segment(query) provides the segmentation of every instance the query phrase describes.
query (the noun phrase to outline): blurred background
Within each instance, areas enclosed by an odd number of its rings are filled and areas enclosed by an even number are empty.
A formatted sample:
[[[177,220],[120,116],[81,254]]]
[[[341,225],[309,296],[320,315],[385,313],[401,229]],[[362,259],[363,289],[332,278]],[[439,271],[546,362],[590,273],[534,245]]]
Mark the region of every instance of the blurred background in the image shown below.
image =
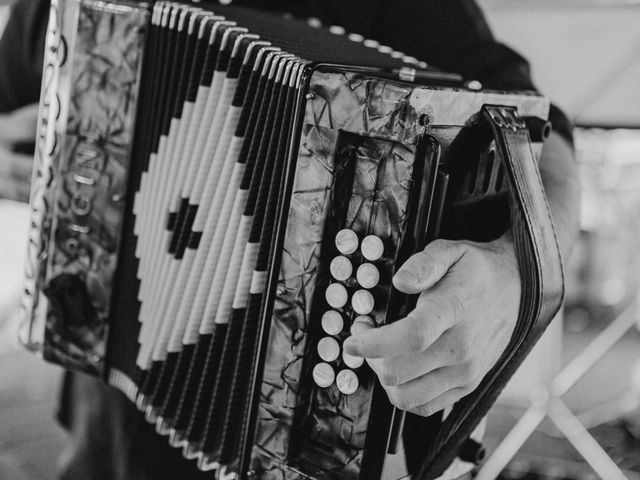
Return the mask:
[[[640,17],[640,2],[611,0],[481,0],[496,36],[529,58],[537,87],[568,113],[576,125],[575,138],[582,190],[581,235],[567,273],[567,294],[562,321],[556,322],[492,411],[486,443],[490,455],[509,453],[520,447],[501,475],[505,478],[619,478],[614,470],[597,475],[575,447],[606,471],[606,461],[585,442],[587,430],[627,478],[640,478],[640,443],[634,422],[640,422],[640,338],[637,331],[640,233]],[[522,418],[539,396],[546,393],[560,391],[560,411],[551,411],[527,437],[537,419],[527,426]],[[495,465],[504,465],[510,455],[503,455]]]
[[[640,0],[480,0],[497,37],[529,58],[538,88],[564,109],[576,123],[575,139],[582,186],[581,236],[567,273],[567,296],[564,312],[554,324],[490,413],[486,442],[488,458],[486,477],[545,479],[640,478],[640,350],[638,293],[640,276]],[[0,438],[0,480],[53,479],[53,466],[63,448],[64,434],[53,421],[60,370],[39,360],[16,345],[14,313],[18,304],[27,221],[26,205],[0,200]],[[0,33],[9,15],[8,0],[0,0]]]

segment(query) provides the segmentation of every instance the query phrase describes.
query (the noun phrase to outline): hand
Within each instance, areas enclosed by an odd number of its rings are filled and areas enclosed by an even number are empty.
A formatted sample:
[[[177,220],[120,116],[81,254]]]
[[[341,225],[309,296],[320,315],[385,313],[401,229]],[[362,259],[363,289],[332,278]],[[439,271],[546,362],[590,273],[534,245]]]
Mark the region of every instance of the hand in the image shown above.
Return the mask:
[[[394,276],[393,283],[398,290],[408,294],[420,294],[416,307],[407,317],[394,323],[353,335],[344,344],[346,353],[364,357],[375,372],[393,404],[399,408],[424,416],[428,416],[448,407],[475,389],[506,348],[517,321],[521,290],[520,278],[512,240],[506,235],[490,243],[437,240],[428,245],[425,250],[411,257]]]
[[[8,114],[0,115],[0,197],[25,202],[29,201],[29,191],[31,180],[34,156],[22,153],[16,153],[14,149],[16,144],[35,142],[38,106],[36,103],[14,111]]]

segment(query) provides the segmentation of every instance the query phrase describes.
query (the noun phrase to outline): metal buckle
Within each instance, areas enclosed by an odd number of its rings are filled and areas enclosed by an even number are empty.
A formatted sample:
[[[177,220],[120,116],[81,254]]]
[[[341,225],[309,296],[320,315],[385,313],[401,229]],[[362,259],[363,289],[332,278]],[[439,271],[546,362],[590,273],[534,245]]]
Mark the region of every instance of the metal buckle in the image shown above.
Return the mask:
[[[398,73],[400,80],[408,82],[415,82],[416,73],[416,69],[415,68],[407,67],[402,67]]]
[[[493,121],[501,128],[507,128],[515,132],[519,129],[527,128],[524,121],[518,114],[516,107],[508,106],[489,106],[487,109]]]

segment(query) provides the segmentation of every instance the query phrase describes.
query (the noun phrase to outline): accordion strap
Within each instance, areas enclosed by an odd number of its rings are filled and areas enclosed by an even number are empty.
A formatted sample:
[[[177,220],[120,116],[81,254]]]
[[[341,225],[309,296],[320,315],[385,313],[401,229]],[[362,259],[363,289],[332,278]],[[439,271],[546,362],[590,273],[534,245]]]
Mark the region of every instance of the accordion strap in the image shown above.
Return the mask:
[[[518,115],[516,107],[504,107],[485,105],[482,110],[491,128],[497,147],[509,176],[512,199],[511,205],[512,227],[519,267],[523,285],[519,324],[522,320],[534,330],[541,334],[560,308],[564,293],[564,279],[561,255],[551,215],[526,124]],[[530,312],[522,311],[528,306],[532,308]]]
[[[498,152],[502,159],[510,185],[510,205],[512,224],[512,231],[522,286],[519,316],[513,336],[506,350],[475,391],[456,404],[453,410],[444,422],[442,429],[424,462],[418,479],[426,480],[438,477],[458,455],[466,440],[493,404],[501,391],[540,337],[561,306],[564,293],[563,273],[560,252],[544,190],[526,124],[518,115],[515,107],[484,105],[482,111],[483,125],[479,130],[483,136],[488,133],[488,124]]]

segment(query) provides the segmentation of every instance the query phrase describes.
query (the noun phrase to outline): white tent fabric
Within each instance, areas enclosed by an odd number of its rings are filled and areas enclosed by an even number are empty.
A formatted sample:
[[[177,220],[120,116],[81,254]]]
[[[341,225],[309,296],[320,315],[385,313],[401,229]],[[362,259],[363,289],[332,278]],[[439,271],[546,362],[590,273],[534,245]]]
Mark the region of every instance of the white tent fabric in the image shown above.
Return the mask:
[[[634,0],[621,1],[521,0],[479,0],[497,37],[523,54],[531,63],[535,82],[539,89],[567,111],[578,125],[640,127],[640,1]]]

